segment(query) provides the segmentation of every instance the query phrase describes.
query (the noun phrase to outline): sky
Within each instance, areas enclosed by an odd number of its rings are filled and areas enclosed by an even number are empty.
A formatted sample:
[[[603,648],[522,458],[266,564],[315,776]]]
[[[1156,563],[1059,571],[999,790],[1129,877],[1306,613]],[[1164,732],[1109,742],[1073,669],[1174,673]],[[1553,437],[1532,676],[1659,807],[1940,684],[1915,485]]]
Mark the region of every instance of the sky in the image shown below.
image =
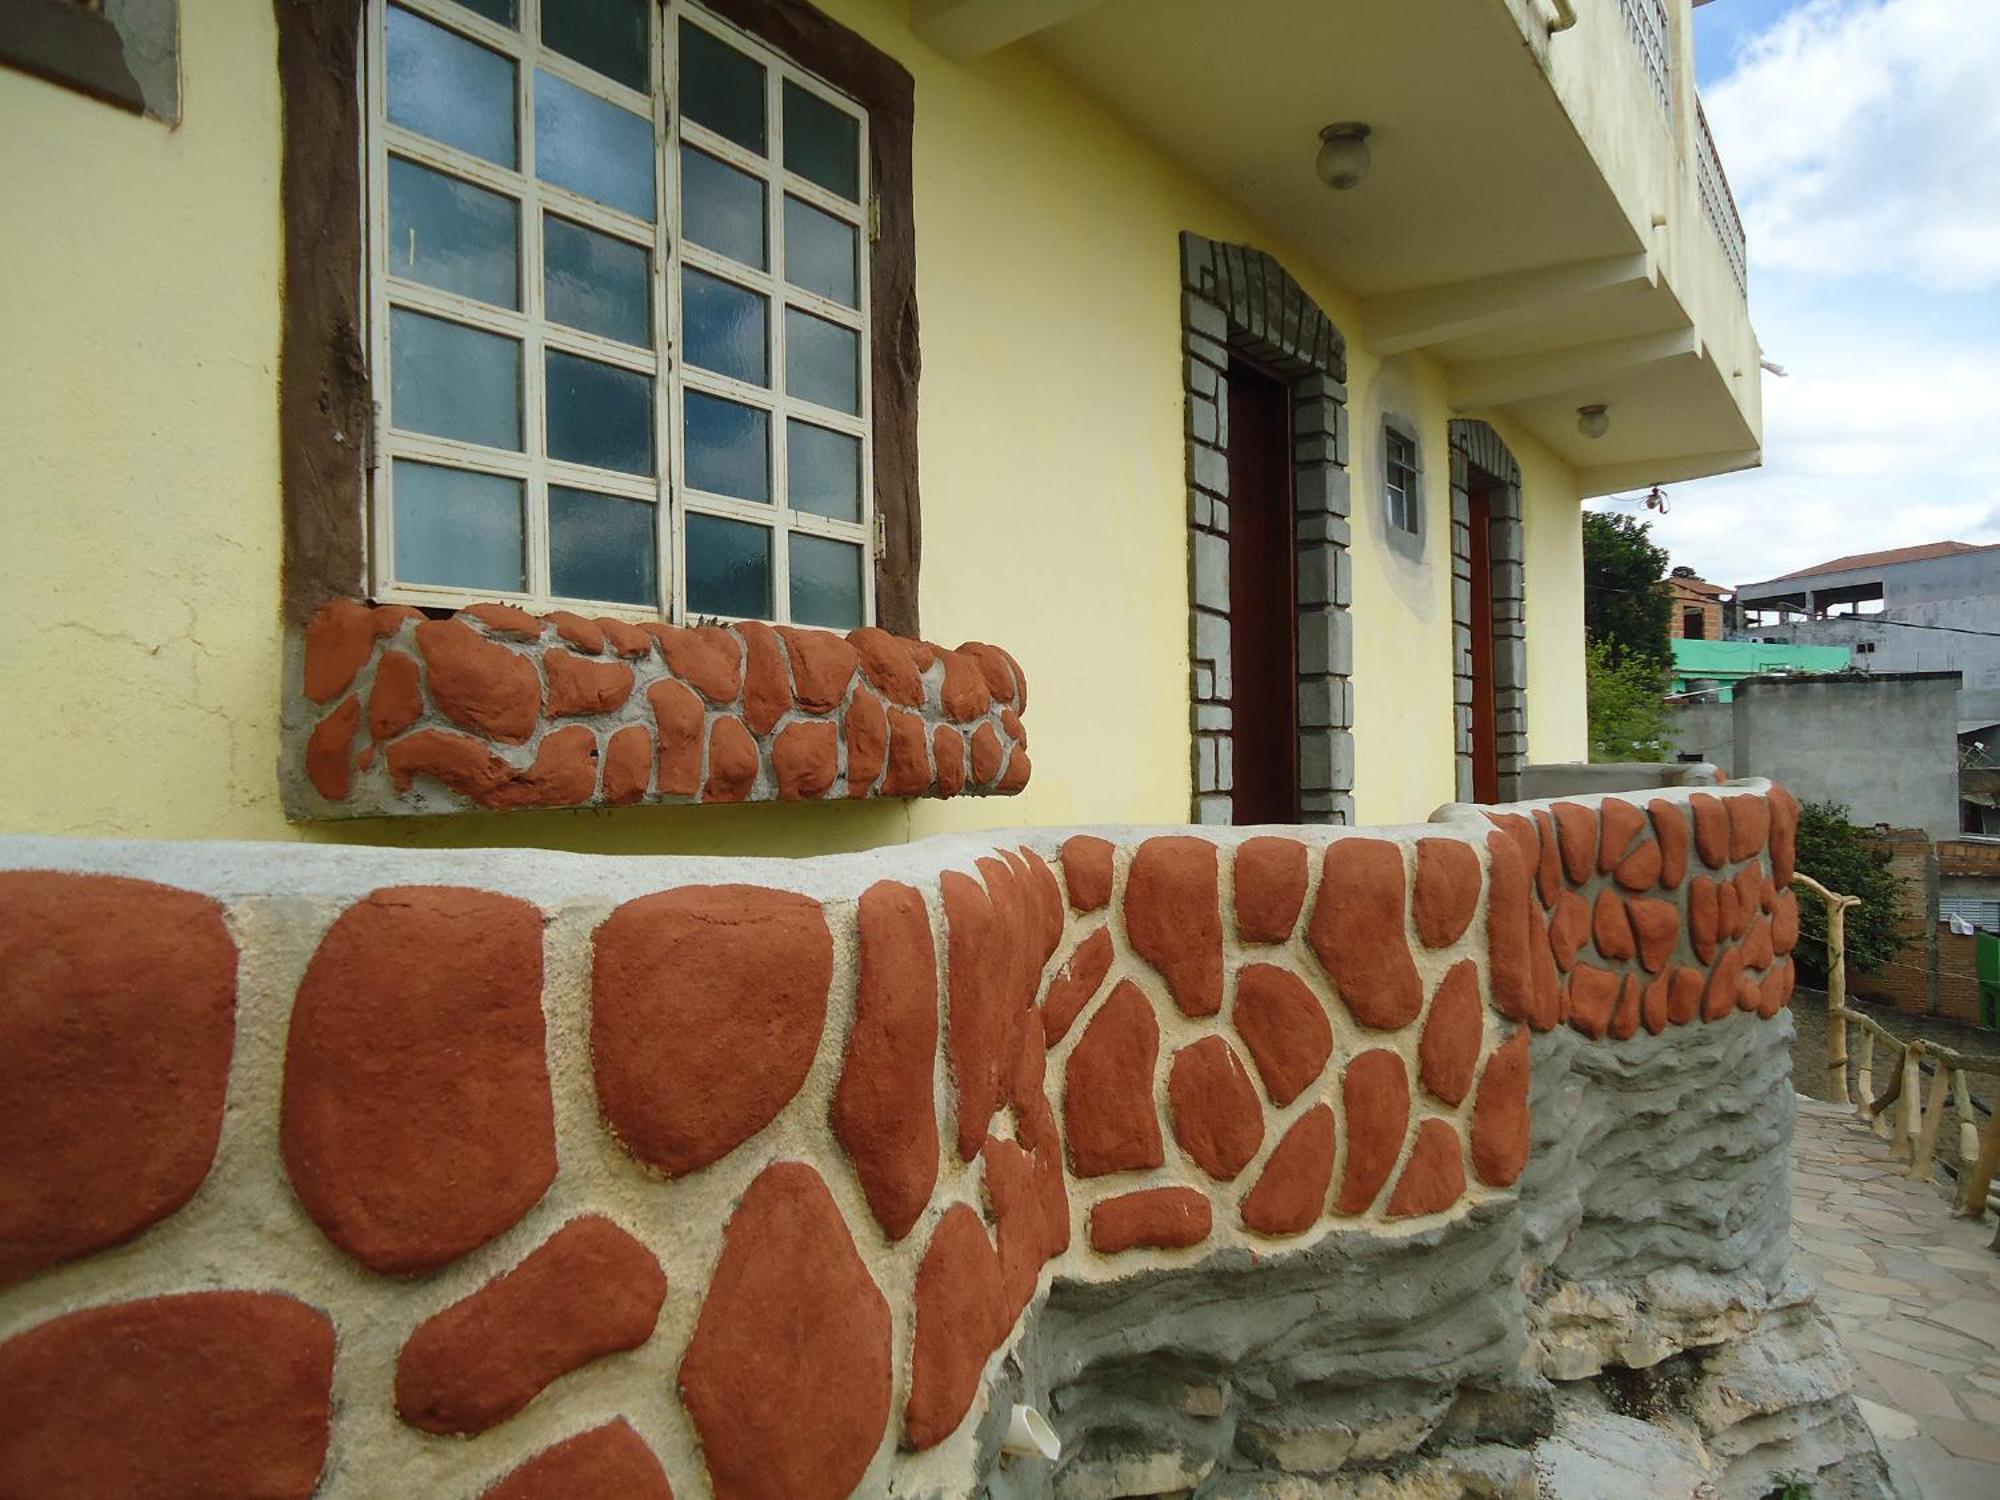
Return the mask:
[[[1711,126],[1747,228],[1752,318],[1767,358],[1789,374],[1764,376],[1764,467],[1748,473],[1668,486],[1669,513],[1654,519],[1653,534],[1683,564],[1720,583],[1752,582],[1845,554],[1937,540],[2000,541],[2000,0],[1715,0],[1696,9],[1697,74]],[[1635,499],[1594,507],[1647,516]]]

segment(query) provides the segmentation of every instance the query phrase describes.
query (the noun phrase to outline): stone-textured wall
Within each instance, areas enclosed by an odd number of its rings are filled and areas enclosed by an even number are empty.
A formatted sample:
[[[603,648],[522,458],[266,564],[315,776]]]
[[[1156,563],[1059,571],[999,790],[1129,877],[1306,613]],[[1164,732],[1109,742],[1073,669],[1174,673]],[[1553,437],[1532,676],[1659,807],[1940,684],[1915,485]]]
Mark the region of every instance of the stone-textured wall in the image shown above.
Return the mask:
[[[297,819],[592,805],[1012,794],[1029,780],[1025,676],[1009,653],[981,642],[947,650],[866,627],[849,633],[748,623],[692,628],[554,612],[543,618],[504,604],[478,605],[441,620],[410,608],[335,600],[288,644],[282,780],[288,815]]]
[[[1035,832],[796,862],[0,840],[0,1375],[0,1493],[503,1496],[776,1497],[1347,1493],[1324,1476],[1504,1470],[1547,1432],[1548,1380],[1723,1341],[1781,1302],[1787,1098],[1794,802],[1758,787],[1504,810],[1448,809],[1429,827],[1358,833]],[[1064,1442],[1060,1464],[998,1458],[1012,1400],[1046,1411]],[[1635,1352],[1634,1284],[1682,1316]]]

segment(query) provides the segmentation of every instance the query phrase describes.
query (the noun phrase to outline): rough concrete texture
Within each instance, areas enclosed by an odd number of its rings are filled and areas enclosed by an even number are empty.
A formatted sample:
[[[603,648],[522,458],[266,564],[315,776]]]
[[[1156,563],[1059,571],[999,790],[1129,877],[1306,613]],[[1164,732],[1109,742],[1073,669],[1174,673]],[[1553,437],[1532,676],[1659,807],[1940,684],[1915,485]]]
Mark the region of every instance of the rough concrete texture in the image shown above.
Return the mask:
[[[321,1496],[480,1495],[569,1438],[623,1420],[684,1497],[1511,1495],[1550,1478],[1569,1387],[1763,1338],[1802,1304],[1784,1277],[1784,1220],[1750,1200],[1783,1186],[1789,961],[1744,969],[1746,922],[1717,938],[1713,966],[1674,954],[1710,1007],[1678,1006],[1637,962],[1579,964],[1617,996],[1601,1015],[1557,981],[1544,913],[1556,900],[1653,871],[1644,899],[1686,903],[1638,853],[1690,794],[1667,791],[1650,808],[1448,809],[1427,828],[1292,831],[1308,871],[1303,899],[1238,930],[1238,834],[1116,829],[955,839],[799,862],[0,840],[0,868],[26,871],[30,915],[117,874],[217,901],[238,955],[236,1041],[215,1162],[186,1205],[72,1248],[0,1293],[0,1351],[61,1316],[201,1287],[285,1292],[331,1321],[339,1340]],[[547,1359],[497,1337],[490,1366],[454,1372],[454,1402],[500,1416],[475,1439],[441,1436],[397,1416],[394,1372],[416,1332],[448,1309],[514,1298],[536,1253],[586,1214],[656,1261],[669,1290],[649,1337],[640,1321]],[[401,1253],[382,1276],[308,1210],[352,1164],[292,1117],[383,1094],[399,1069],[435,1070],[443,1053],[504,1059],[519,1121],[553,1117],[557,1170],[537,1181],[537,1132],[483,1127],[487,1065],[441,1073],[424,1109],[369,1111]],[[1750,1473],[1771,1454],[1831,1472],[1854,1453],[1838,1396],[1799,1376],[1694,1423],[1711,1470]],[[1785,796],[1754,785],[1711,793],[1708,879],[1788,864]],[[450,1029],[366,1025],[397,992],[396,964],[324,957],[356,932],[349,912],[397,909],[396,950],[454,1008]],[[1468,1090],[1424,1086],[1426,1023],[1470,964],[1479,981]],[[1465,845],[1478,886],[1469,923],[1419,921],[1419,841]],[[1275,969],[1307,996],[1300,1046],[1238,1028],[1238,975]],[[522,908],[541,918],[540,1016],[474,977],[511,942]],[[1112,957],[1053,1043],[1040,1009],[1078,948],[1108,932]],[[1148,1067],[1072,1067],[1101,1020],[1130,1013],[1151,1049]],[[891,994],[940,1018],[892,1048],[856,1027],[857,997]],[[62,1050],[34,1034],[8,1074],[28,1109],[67,1086]],[[1000,1452],[1014,1401],[1045,1411],[1063,1444],[1056,1463]],[[301,987],[343,1025],[315,1034],[310,1096],[286,1086]],[[60,1015],[68,970],[32,964],[0,979],[7,1004]],[[0,1492],[46,1489],[48,1451],[15,1444],[0,1424]],[[1078,1127],[1114,1148],[1102,1176],[1075,1170]],[[229,1436],[222,1427],[178,1439],[191,1476]],[[33,1178],[34,1165],[0,1139],[0,1183]],[[908,1081],[928,1077],[928,1120],[910,1128]],[[49,1199],[0,1193],[5,1212],[32,1221]],[[113,914],[100,925],[112,962],[130,940]],[[47,1238],[45,1224],[4,1221],[0,1240]],[[462,1172],[430,1173],[437,1152],[463,1154]],[[1584,1431],[1573,1467],[1611,1442]]]

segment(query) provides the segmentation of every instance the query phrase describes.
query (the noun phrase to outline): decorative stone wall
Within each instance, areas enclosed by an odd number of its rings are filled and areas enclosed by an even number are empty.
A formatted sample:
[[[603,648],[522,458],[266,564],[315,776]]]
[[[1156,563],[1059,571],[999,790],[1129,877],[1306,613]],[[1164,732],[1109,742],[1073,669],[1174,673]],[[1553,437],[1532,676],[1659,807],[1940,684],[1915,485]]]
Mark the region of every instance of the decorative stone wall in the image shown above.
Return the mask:
[[[866,627],[847,633],[760,624],[687,627],[554,612],[542,618],[504,603],[478,605],[437,620],[407,606],[371,606],[344,598],[325,605],[288,646],[282,778],[288,815],[298,819],[635,804],[1014,794],[1029,781],[1025,676],[1009,652],[980,642],[949,650]]]
[[[1719,793],[1445,813],[1426,828],[1270,835],[1101,831],[941,839],[872,854],[781,862],[0,839],[0,1387],[0,1493],[525,1496],[1150,1495],[1237,1474],[1231,1494],[1304,1494],[1297,1476],[1412,1474],[1529,1454],[1550,1380],[1639,1356],[1619,1277],[1651,1277],[1684,1314],[1651,1359],[1742,1333],[1783,1278],[1783,1216],[1735,1203],[1746,1180],[1784,1180],[1796,803],[1759,783]],[[997,1457],[1013,1400],[1047,1412],[1064,1444],[1059,1464]],[[1667,1224],[1636,1225],[1624,1180],[1674,1198]],[[1726,1284],[1727,1316],[1696,1305]]]
[[[1493,617],[1493,692],[1500,801],[1521,796],[1521,775],[1527,764],[1525,600],[1525,530],[1519,464],[1488,423],[1462,419],[1450,422],[1453,586],[1454,716],[1458,795],[1469,802],[1473,797],[1471,515],[1469,494],[1472,469],[1486,475],[1489,506],[1488,544]]]

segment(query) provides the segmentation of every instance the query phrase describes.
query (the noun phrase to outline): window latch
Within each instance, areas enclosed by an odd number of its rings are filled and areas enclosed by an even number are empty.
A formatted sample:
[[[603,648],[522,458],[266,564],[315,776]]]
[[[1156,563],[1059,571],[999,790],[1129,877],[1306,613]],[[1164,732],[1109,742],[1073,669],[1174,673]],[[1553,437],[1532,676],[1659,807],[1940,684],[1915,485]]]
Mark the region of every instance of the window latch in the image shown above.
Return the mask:
[[[886,519],[883,513],[878,510],[873,514],[873,559],[879,562],[886,559],[887,553]]]
[[[879,194],[871,193],[868,201],[867,218],[868,241],[872,244],[880,240],[881,234],[881,199]]]

